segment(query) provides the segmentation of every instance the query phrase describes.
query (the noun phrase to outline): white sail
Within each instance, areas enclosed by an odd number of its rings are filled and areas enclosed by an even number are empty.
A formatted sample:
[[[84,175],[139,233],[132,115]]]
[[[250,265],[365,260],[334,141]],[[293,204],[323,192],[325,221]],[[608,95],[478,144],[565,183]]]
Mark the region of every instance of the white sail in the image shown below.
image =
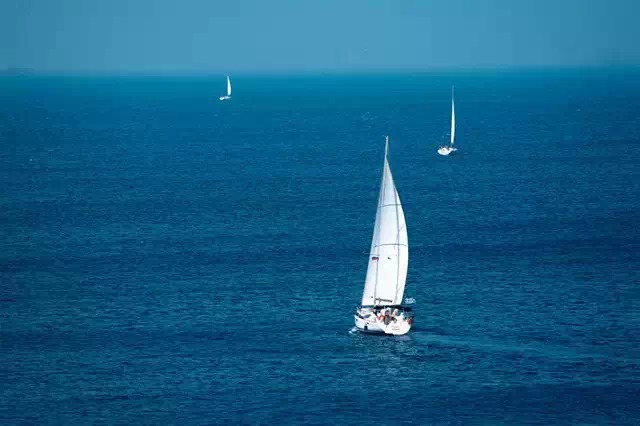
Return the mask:
[[[387,138],[382,178],[375,223],[364,290],[361,302],[362,306],[380,306],[397,305],[402,304],[407,273],[408,261],[408,240],[405,219],[400,200],[393,179],[387,158],[388,146],[388,136]]]
[[[232,92],[231,84],[229,76],[227,76],[227,96],[231,97],[231,90]]]
[[[454,95],[453,88],[452,86],[452,90],[451,113],[451,144],[453,147],[455,136],[455,114],[454,99]]]

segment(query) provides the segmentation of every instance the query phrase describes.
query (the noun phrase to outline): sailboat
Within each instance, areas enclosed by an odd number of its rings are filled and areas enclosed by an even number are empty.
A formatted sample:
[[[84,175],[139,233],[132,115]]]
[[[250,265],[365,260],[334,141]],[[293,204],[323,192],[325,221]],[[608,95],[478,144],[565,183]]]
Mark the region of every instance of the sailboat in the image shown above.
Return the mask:
[[[457,151],[457,148],[454,147],[455,133],[455,117],[454,94],[454,89],[452,86],[451,114],[451,126],[450,145],[445,145],[440,147],[437,151],[440,155],[447,156]]]
[[[226,100],[231,99],[231,94],[232,90],[230,78],[231,77],[227,76],[227,93],[225,96],[221,96],[220,95],[219,100],[223,101]]]
[[[368,266],[361,303],[354,316],[356,328],[361,332],[382,334],[403,335],[408,333],[413,322],[413,316],[410,308],[402,306],[408,266],[408,240],[405,219],[399,196],[393,179],[388,161],[388,148],[389,140],[386,136],[383,170]]]

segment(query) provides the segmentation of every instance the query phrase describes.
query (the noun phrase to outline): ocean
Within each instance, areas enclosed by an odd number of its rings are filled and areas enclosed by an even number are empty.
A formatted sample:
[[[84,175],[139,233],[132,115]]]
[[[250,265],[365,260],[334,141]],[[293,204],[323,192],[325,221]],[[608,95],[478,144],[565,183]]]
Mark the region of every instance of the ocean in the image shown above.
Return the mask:
[[[0,76],[0,422],[4,424],[495,424],[639,424],[640,416],[640,70],[574,69],[345,75],[233,76],[233,99],[219,102],[225,88],[224,76],[160,77],[128,76]],[[415,324],[409,336],[397,337],[362,335],[353,331],[353,314],[363,291],[383,159],[385,134],[390,136],[390,163],[406,215],[410,255],[406,296],[414,298]],[[435,149],[449,138],[451,85],[456,91],[457,156],[439,157]]]

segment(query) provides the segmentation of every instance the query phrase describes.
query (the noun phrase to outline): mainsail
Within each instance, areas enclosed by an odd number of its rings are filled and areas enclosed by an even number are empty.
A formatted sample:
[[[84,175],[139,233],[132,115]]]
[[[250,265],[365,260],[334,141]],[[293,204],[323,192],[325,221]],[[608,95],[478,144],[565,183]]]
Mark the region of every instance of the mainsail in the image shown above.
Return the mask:
[[[229,76],[227,76],[227,96],[231,96],[231,90],[232,92],[231,84]]]
[[[451,112],[451,142],[450,142],[452,147],[453,146],[455,137],[455,118],[454,97],[454,90],[452,86],[452,91]]]
[[[407,274],[408,260],[408,240],[405,219],[399,196],[395,186],[387,158],[388,148],[388,136],[385,147],[385,154],[382,177],[368,267],[362,299],[361,306],[381,306],[398,305],[402,303]]]

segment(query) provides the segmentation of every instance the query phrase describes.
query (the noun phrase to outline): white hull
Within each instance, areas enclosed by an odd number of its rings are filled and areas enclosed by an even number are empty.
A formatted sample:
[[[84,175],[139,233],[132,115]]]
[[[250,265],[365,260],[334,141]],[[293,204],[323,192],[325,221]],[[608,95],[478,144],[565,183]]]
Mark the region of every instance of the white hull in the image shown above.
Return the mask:
[[[383,321],[377,319],[372,315],[364,318],[358,314],[354,315],[356,329],[365,333],[376,334],[399,335],[405,335],[410,331],[412,323],[412,319],[408,318],[400,317],[386,325]]]
[[[221,96],[220,95],[219,100],[223,101],[226,100],[231,99],[231,96]]]
[[[441,155],[446,156],[447,156],[457,151],[457,148],[445,146],[441,147],[436,151]]]

